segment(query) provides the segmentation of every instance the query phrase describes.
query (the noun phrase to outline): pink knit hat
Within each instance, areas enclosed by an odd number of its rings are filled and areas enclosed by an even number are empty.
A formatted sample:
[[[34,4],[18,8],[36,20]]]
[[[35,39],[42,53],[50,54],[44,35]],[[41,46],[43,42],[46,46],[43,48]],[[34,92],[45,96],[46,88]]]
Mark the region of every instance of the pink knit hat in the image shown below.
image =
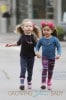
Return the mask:
[[[42,27],[47,26],[49,26],[51,28],[55,28],[55,26],[53,22],[42,22],[41,25]]]

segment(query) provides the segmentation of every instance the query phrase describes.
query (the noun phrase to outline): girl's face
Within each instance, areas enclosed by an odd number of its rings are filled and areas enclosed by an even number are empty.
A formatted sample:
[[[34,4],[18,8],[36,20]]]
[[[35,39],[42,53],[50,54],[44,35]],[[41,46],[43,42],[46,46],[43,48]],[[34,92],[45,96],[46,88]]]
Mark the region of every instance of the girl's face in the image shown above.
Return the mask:
[[[41,31],[43,31],[43,35],[47,37],[50,37],[52,32],[53,32],[51,28],[48,26],[44,26],[43,30]]]
[[[23,26],[23,31],[28,34],[32,33],[33,29],[33,23],[30,21],[26,22],[25,22]]]

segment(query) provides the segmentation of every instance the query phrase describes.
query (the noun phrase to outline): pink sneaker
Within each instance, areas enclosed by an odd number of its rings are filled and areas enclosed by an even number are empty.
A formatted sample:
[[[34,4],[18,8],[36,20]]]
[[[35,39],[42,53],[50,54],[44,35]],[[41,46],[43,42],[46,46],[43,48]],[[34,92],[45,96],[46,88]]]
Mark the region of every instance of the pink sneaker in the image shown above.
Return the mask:
[[[47,82],[47,86],[48,90],[51,90],[52,88],[52,84],[51,80],[48,80]]]

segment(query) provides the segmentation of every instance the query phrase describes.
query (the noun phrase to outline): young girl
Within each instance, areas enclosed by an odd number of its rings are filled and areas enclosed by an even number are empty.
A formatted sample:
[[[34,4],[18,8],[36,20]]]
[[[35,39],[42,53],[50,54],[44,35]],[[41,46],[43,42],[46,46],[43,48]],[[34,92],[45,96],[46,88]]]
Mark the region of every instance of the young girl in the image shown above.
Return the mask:
[[[57,37],[56,31],[54,32],[55,27],[53,23],[43,22],[42,23],[42,28],[43,36],[38,42],[36,46],[35,53],[39,59],[41,56],[38,51],[39,51],[39,50],[42,45],[42,67],[43,65],[42,72],[42,82],[41,89],[46,89],[46,84],[47,86],[47,88],[50,89],[52,88],[52,81],[51,83],[52,79],[53,72],[55,61],[55,59],[59,59],[61,55],[61,47],[59,41]],[[55,55],[56,51],[56,47],[57,49],[57,55]],[[48,79],[47,76],[47,71],[48,73]]]
[[[22,90],[26,89],[25,88],[24,84],[26,69],[27,71],[27,75],[28,73],[27,79],[28,89],[31,89],[32,87],[32,81],[31,83],[33,71],[34,59],[35,55],[34,50],[35,45],[36,47],[37,38],[40,38],[41,34],[39,28],[35,25],[33,23],[30,19],[24,19],[21,25],[18,25],[16,28],[16,32],[20,33],[20,37],[16,44],[6,44],[6,47],[17,46],[21,45],[20,60],[21,67],[20,78],[20,85],[21,83],[20,88]]]

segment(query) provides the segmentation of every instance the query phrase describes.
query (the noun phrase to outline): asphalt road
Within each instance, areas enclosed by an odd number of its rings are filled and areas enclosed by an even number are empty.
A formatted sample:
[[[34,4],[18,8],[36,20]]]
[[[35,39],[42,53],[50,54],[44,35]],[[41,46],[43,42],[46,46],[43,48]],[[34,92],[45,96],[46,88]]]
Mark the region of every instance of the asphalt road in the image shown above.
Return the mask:
[[[42,68],[41,59],[39,59],[35,58],[35,61],[33,75],[33,80],[32,82],[33,86],[33,90],[31,91],[27,90],[27,83],[26,79],[25,82],[26,90],[24,91],[20,91],[19,88],[20,82],[19,82],[20,66],[19,54],[20,52],[20,47],[8,47],[10,48],[5,47],[5,44],[8,43],[16,42],[19,36],[20,35],[14,34],[8,33],[10,34],[0,34],[0,100],[15,100],[13,99],[20,100],[24,100],[22,99],[27,100],[27,99],[30,100],[38,100],[42,99],[43,100],[47,100],[52,99],[50,100],[56,99],[54,100],[58,99],[62,100],[63,99],[65,100],[66,96],[66,42],[61,42],[62,50],[62,54],[61,59],[57,60],[56,59],[55,69],[54,67],[53,82],[53,87],[52,91],[48,91],[47,89],[43,91],[40,89],[41,83],[41,72]],[[41,49],[40,52],[41,54]],[[27,74],[26,75],[27,77]]]

